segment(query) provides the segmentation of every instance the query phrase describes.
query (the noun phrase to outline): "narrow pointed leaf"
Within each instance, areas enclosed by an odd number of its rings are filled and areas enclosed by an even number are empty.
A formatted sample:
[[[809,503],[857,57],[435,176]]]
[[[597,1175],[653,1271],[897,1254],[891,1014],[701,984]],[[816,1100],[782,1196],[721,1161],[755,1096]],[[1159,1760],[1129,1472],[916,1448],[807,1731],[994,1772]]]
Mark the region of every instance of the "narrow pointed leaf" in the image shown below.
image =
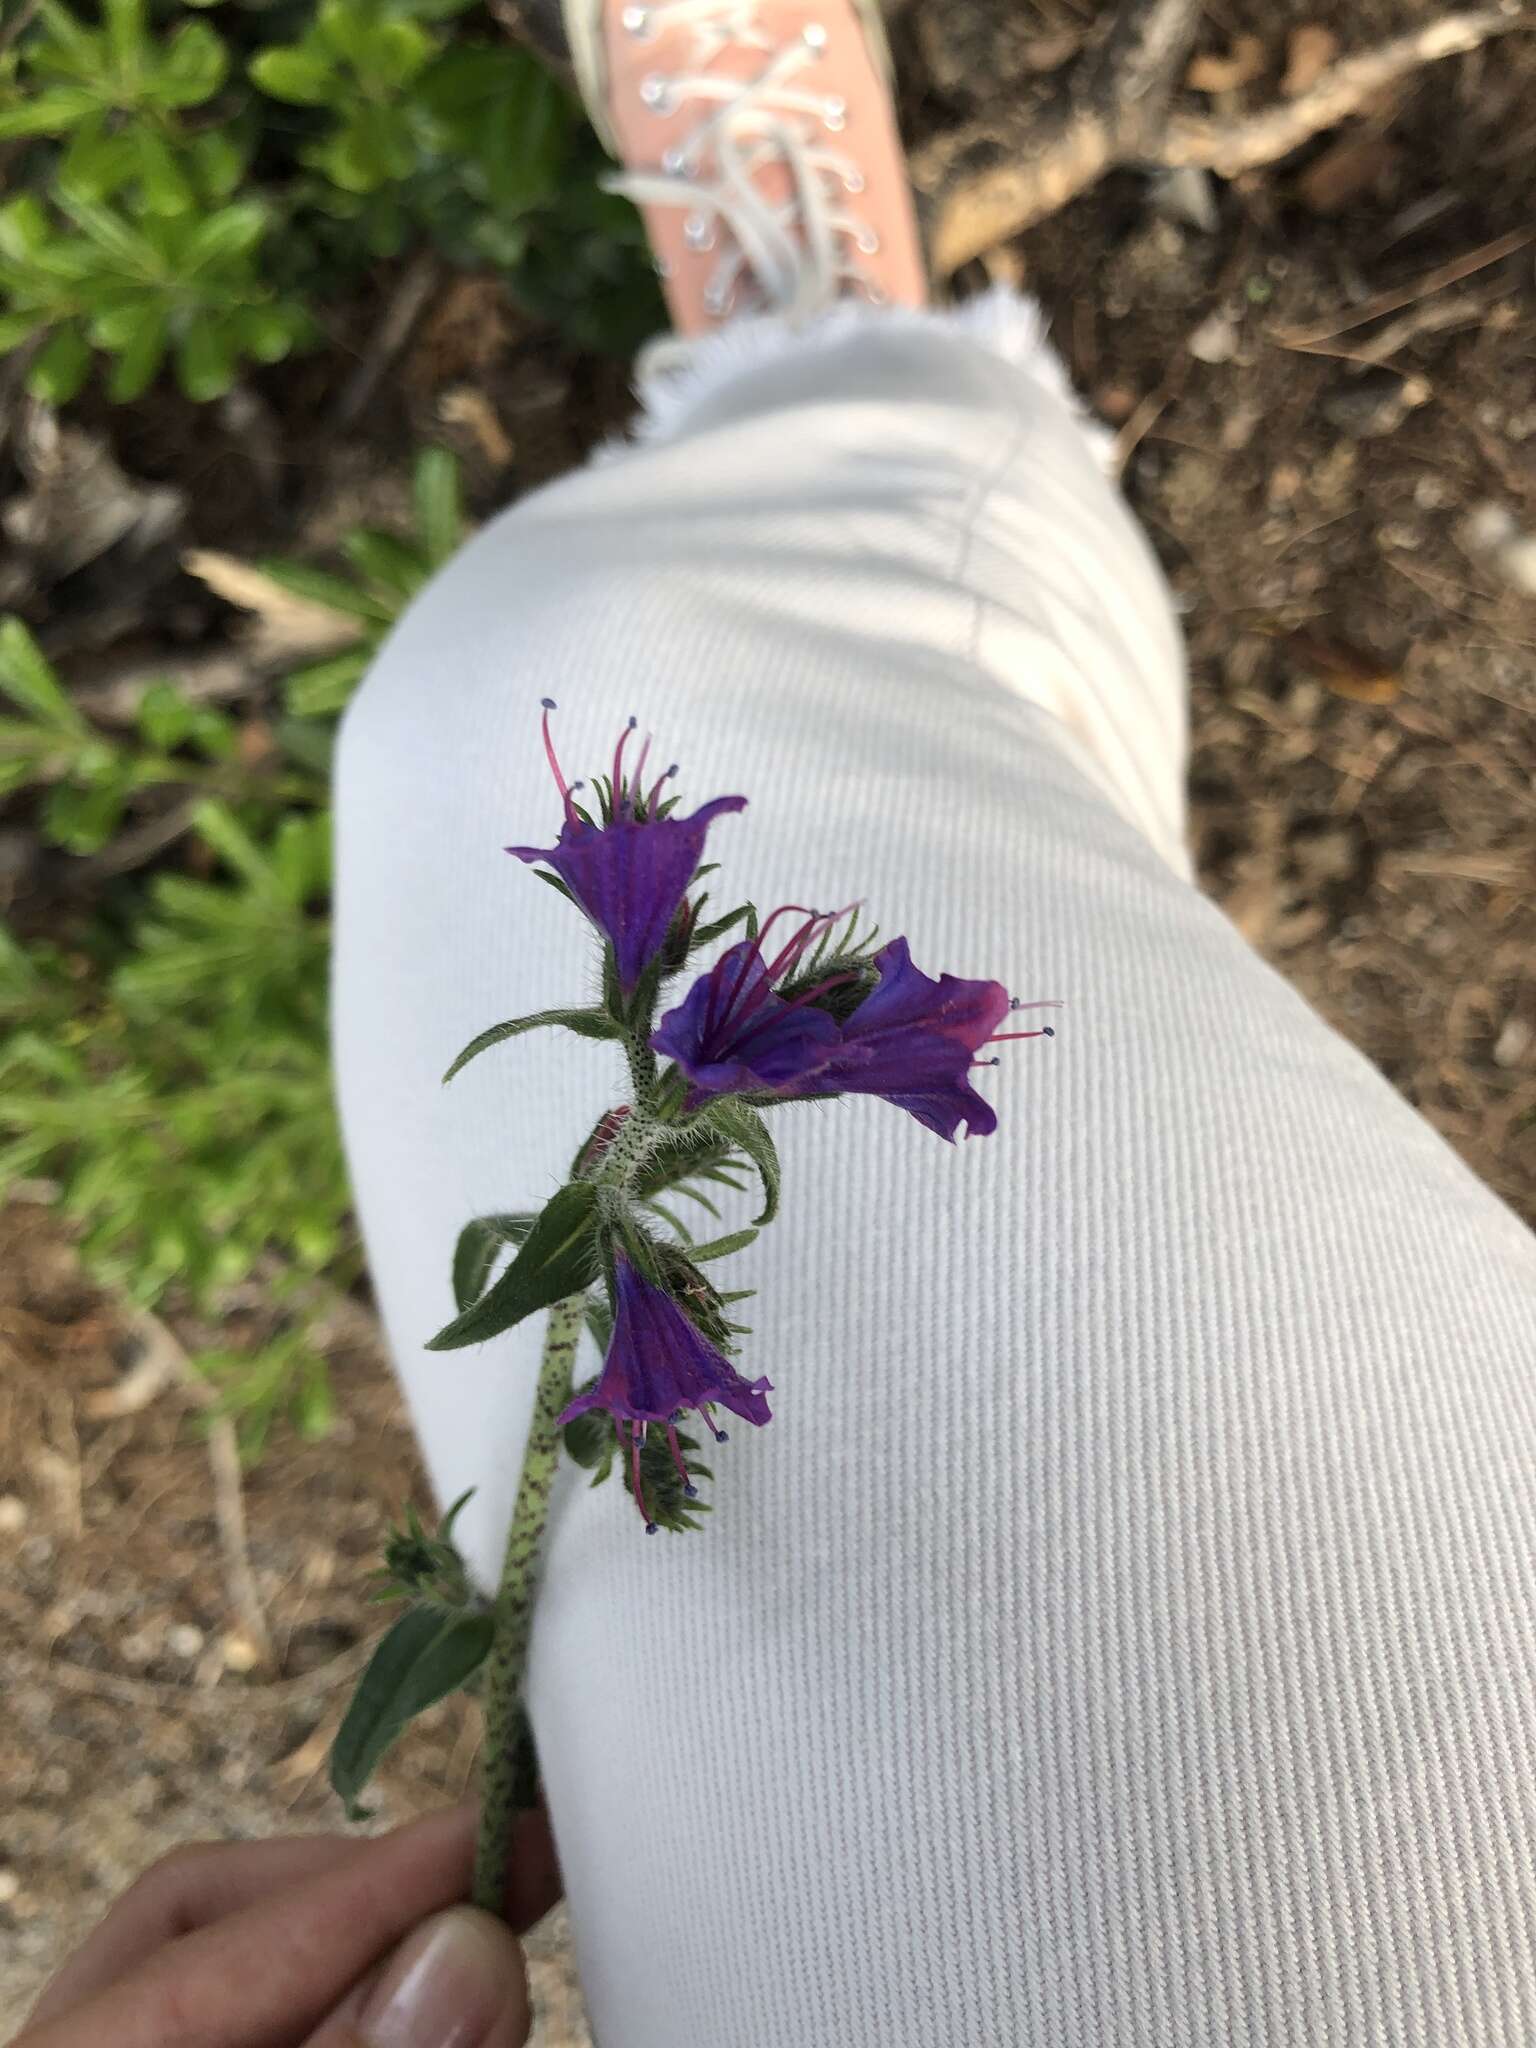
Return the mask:
[[[757,1111],[739,1099],[727,1097],[712,1104],[703,1114],[711,1128],[735,1148],[746,1154],[759,1174],[765,1197],[764,1209],[754,1221],[759,1227],[771,1223],[777,1211],[780,1183],[780,1168],[776,1145],[768,1128]]]
[[[483,1294],[498,1256],[506,1247],[522,1245],[537,1220],[533,1214],[495,1214],[479,1218],[466,1225],[459,1238],[453,1261],[453,1283],[456,1305],[462,1313]]]
[[[501,1042],[535,1029],[547,1027],[561,1027],[590,1040],[615,1040],[623,1037],[623,1027],[599,1009],[552,1010],[504,1022],[481,1033],[464,1048],[444,1074],[444,1082],[449,1081],[480,1053]]]
[[[490,1614],[445,1614],[441,1609],[413,1608],[388,1631],[374,1653],[348,1709],[331,1752],[329,1774],[332,1787],[344,1801],[349,1819],[367,1818],[357,1798],[385,1753],[415,1716],[463,1686],[489,1655],[495,1625]]]
[[[760,1235],[757,1227],[746,1227],[740,1230],[690,1248],[689,1256],[695,1264],[729,1256],[748,1247]]]
[[[499,1335],[536,1311],[587,1289],[598,1274],[596,1241],[598,1190],[591,1182],[571,1182],[561,1189],[544,1208],[507,1270],[489,1290],[428,1342],[426,1349],[444,1351],[482,1342]]]

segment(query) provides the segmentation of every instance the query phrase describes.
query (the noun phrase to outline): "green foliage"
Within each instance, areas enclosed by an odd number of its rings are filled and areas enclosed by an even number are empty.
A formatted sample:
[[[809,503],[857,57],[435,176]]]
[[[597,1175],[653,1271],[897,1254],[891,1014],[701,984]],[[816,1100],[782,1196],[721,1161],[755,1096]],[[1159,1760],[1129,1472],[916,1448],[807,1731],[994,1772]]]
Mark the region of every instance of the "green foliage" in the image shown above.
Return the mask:
[[[599,1190],[591,1181],[570,1181],[543,1208],[504,1274],[427,1344],[429,1350],[453,1350],[497,1336],[535,1312],[586,1290],[598,1276]]]
[[[590,1040],[621,1040],[625,1035],[624,1028],[603,1010],[602,1009],[552,1010],[505,1022],[482,1032],[461,1051],[442,1078],[446,1083],[482,1052],[511,1038],[539,1028],[558,1027]]]
[[[330,1755],[329,1775],[332,1787],[344,1801],[349,1820],[368,1818],[357,1798],[386,1752],[416,1715],[469,1683],[489,1654],[494,1633],[493,1617],[483,1612],[445,1613],[441,1607],[429,1605],[409,1609],[383,1637],[350,1703]]]
[[[325,1008],[329,943],[329,744],[335,714],[397,610],[462,535],[453,460],[432,450],[416,466],[415,533],[409,540],[361,529],[342,543],[351,574],[339,577],[295,563],[268,564],[269,572],[364,623],[366,640],[343,688],[290,683],[289,700],[322,715],[279,722],[276,747],[249,765],[235,718],[160,681],[146,689],[129,732],[101,728],[83,713],[20,620],[0,617],[0,797],[28,805],[40,839],[74,857],[100,856],[96,904],[67,927],[24,944],[0,925],[0,1185],[38,1176],[56,1183],[91,1271],[137,1304],[227,1320],[234,1289],[256,1282],[267,1310],[259,1333],[193,1354],[254,1458],[280,1415],[316,1436],[330,1424],[330,1390],[314,1327],[360,1270],[332,1101]],[[117,871],[123,845],[142,824],[166,835],[158,867]]]
[[[455,551],[464,534],[457,464],[449,451],[430,447],[417,457],[414,475],[414,533],[407,539],[369,527],[354,528],[341,539],[341,550],[352,574],[341,576],[309,564],[271,558],[258,565],[269,578],[297,596],[357,623],[357,635],[343,651],[296,668],[285,680],[285,701],[291,714],[301,720],[330,717],[343,709],[395,619],[428,578]]]
[[[713,1134],[747,1156],[758,1173],[764,1194],[764,1207],[754,1221],[758,1227],[770,1223],[777,1213],[780,1184],[780,1166],[775,1142],[761,1115],[741,1098],[725,1097],[708,1104],[701,1117]]]
[[[31,389],[56,404],[79,393],[98,354],[108,363],[108,395],[121,403],[143,393],[168,361],[184,394],[198,401],[222,395],[246,365],[271,363],[319,338],[315,308],[380,257],[434,245],[454,264],[500,268],[515,296],[589,345],[627,350],[661,321],[634,210],[596,189],[601,157],[574,104],[525,52],[486,37],[470,0],[298,0],[280,7],[191,11],[172,0],[47,0],[0,59],[0,140],[11,197],[0,209],[0,351],[29,345]]]
[[[711,1511],[711,1504],[700,1497],[689,1497],[672,1458],[663,1426],[650,1429],[640,1453],[641,1480],[648,1517],[661,1528],[679,1534],[700,1527],[696,1517]],[[588,1410],[566,1426],[562,1433],[565,1448],[574,1463],[593,1473],[591,1487],[602,1485],[617,1464],[626,1490],[633,1499],[633,1478],[628,1454],[620,1451],[613,1422],[605,1412]],[[713,1478],[712,1470],[697,1459],[698,1440],[679,1427],[678,1444],[691,1483]],[[583,1395],[597,1383],[591,1378],[576,1391]]]
[[[405,1526],[391,1529],[386,1540],[383,1569],[375,1576],[380,1583],[375,1599],[384,1602],[407,1599],[453,1611],[475,1607],[478,1603],[471,1587],[467,1566],[453,1539],[454,1523],[475,1490],[471,1488],[459,1496],[443,1516],[435,1532],[427,1533],[413,1505],[408,1505]]]

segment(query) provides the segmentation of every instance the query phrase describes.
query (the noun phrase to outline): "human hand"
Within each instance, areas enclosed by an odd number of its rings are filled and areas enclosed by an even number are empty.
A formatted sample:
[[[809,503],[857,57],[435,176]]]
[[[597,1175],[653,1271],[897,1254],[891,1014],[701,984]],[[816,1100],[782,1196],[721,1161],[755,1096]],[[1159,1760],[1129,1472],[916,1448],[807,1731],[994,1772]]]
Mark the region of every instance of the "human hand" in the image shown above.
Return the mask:
[[[509,1858],[508,1926],[463,1904],[470,1887],[476,1810],[468,1803],[371,1840],[334,1836],[186,1848],[155,1864],[131,1887],[49,1985],[14,2048],[521,2048],[532,2024],[523,1957],[517,1937],[560,1897],[559,1869],[543,1812],[520,1819]]]

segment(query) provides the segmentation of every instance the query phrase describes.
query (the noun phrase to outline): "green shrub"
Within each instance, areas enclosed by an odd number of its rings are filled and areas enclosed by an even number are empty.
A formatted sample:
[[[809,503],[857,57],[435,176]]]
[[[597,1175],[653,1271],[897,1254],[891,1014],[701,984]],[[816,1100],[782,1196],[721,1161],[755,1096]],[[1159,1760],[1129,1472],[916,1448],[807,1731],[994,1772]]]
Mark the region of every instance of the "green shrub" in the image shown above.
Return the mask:
[[[443,451],[428,451],[416,465],[416,531],[410,540],[359,528],[342,541],[352,577],[286,561],[262,565],[277,582],[364,625],[358,644],[287,679],[291,716],[276,725],[277,749],[255,767],[242,762],[235,722],[162,681],[145,691],[131,734],[109,733],[84,716],[19,620],[0,619],[0,792],[32,800],[39,837],[77,857],[114,847],[146,793],[182,791],[187,858],[108,880],[74,930],[26,945],[0,927],[0,1186],[39,1176],[56,1183],[90,1271],[136,1304],[226,1317],[233,1288],[257,1280],[276,1327],[252,1349],[226,1344],[194,1355],[236,1419],[247,1455],[256,1455],[275,1416],[285,1413],[311,1432],[325,1428],[331,1408],[315,1327],[361,1270],[332,1101],[326,1019],[329,930],[329,749],[335,718],[391,619],[462,533],[455,467]]]
[[[661,319],[634,212],[596,189],[601,155],[572,102],[527,53],[489,37],[471,0],[315,0],[264,8],[219,7],[217,28],[201,14],[139,0],[101,0],[100,19],[86,19],[57,0],[48,0],[0,60],[0,147],[13,197],[0,207],[0,351],[34,347],[28,378],[35,394],[59,404],[79,393],[98,353],[107,360],[109,397],[123,403],[143,393],[169,358],[183,393],[198,401],[222,395],[247,363],[271,363],[320,338],[312,310],[377,259],[431,243],[458,265],[496,265],[528,306],[559,321],[583,344],[629,349]]]

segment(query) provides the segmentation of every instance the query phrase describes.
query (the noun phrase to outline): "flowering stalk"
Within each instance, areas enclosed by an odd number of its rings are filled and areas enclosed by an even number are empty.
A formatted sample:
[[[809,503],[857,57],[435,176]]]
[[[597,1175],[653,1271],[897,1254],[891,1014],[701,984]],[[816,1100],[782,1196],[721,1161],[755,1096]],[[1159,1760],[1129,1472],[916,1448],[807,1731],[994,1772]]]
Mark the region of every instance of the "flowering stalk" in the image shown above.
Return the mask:
[[[858,1093],[890,1104],[945,1141],[995,1132],[998,1114],[973,1083],[976,1070],[999,1065],[989,1046],[1053,1033],[1000,1028],[1023,1004],[997,982],[923,973],[905,940],[860,932],[858,907],[830,913],[791,903],[762,921],[751,903],[706,921],[704,845],[713,824],[745,808],[745,797],[723,796],[680,816],[670,768],[647,779],[648,739],[632,749],[633,719],[617,743],[607,776],[570,784],[557,759],[545,704],[544,745],[564,816],[554,845],[508,847],[583,915],[602,941],[601,996],[587,1007],[547,1010],[490,1027],[463,1049],[444,1079],[495,1046],[534,1029],[559,1028],[624,1055],[631,1097],[608,1110],[576,1151],[567,1180],[537,1213],[478,1217],[462,1231],[451,1271],[458,1313],[427,1345],[445,1351],[494,1340],[533,1314],[550,1311],[534,1407],[495,1604],[482,1601],[450,1540],[453,1512],[430,1540],[415,1522],[395,1548],[394,1584],[412,1604],[377,1649],[332,1752],[332,1781],[357,1813],[356,1793],[409,1717],[458,1687],[478,1685],[485,1705],[484,1796],[473,1896],[487,1910],[501,1910],[512,1821],[536,1799],[537,1773],[524,1696],[528,1646],[553,1479],[561,1447],[599,1483],[617,1469],[648,1534],[697,1529],[709,1508],[698,1482],[714,1478],[688,1428],[727,1443],[721,1415],[761,1428],[771,1421],[769,1378],[747,1379],[732,1362],[746,1327],[734,1319],[752,1290],[716,1287],[717,1263],[748,1247],[779,1209],[780,1159],[764,1113]],[[763,1198],[755,1221],[700,1244],[677,1210],[683,1199],[718,1217],[719,1189],[738,1199],[755,1175]],[[602,1370],[577,1388],[573,1366],[584,1323],[598,1339]],[[731,941],[669,1004],[662,993],[702,949]]]
[[[534,1406],[494,1610],[494,1637],[481,1684],[485,1731],[473,1900],[482,1909],[499,1915],[504,1909],[508,1848],[519,1804],[522,1750],[520,1719],[535,1594],[550,1496],[559,1450],[558,1417],[569,1398],[585,1300],[578,1294],[559,1303],[550,1311]]]

